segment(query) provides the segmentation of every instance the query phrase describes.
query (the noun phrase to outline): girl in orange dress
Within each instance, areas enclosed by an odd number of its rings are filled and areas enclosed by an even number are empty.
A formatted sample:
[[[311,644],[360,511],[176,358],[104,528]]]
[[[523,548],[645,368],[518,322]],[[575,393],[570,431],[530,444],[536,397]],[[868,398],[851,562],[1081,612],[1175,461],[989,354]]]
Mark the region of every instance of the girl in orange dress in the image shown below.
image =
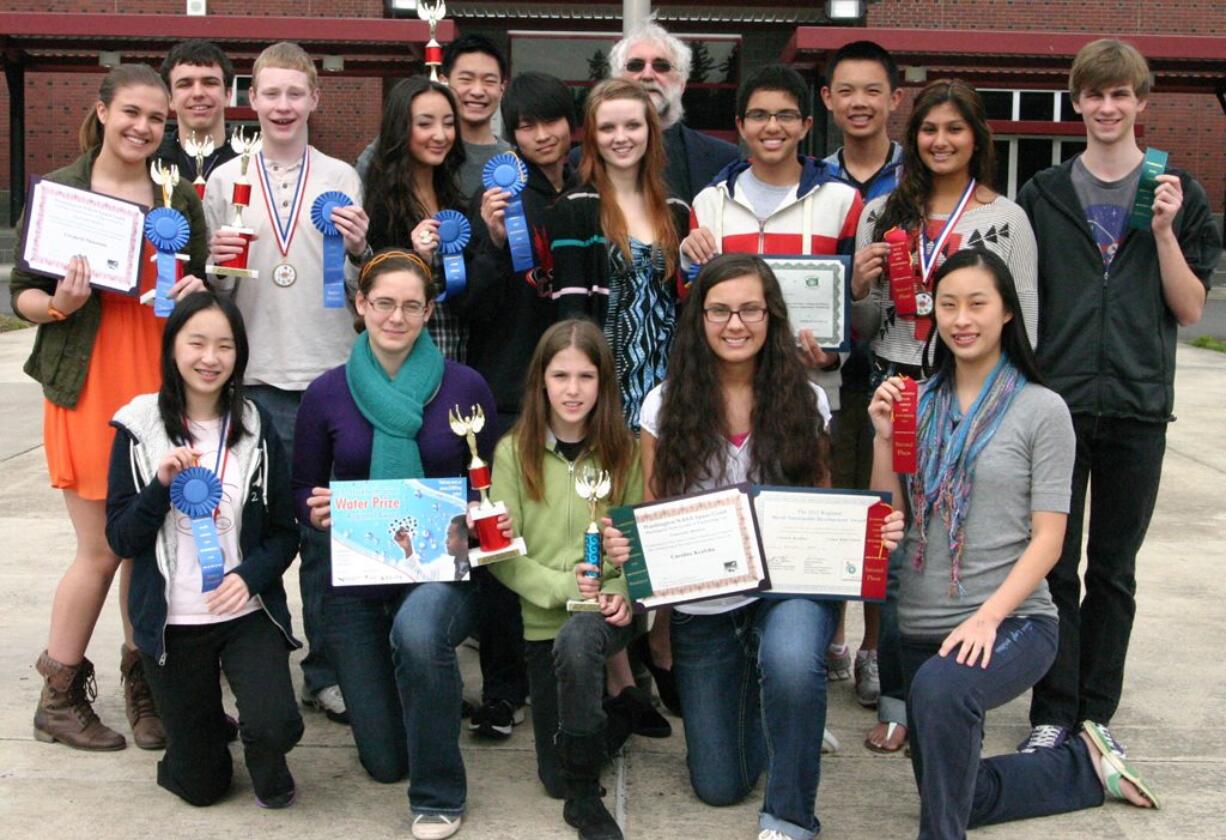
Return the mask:
[[[120,560],[108,549],[105,533],[106,477],[114,432],[109,423],[115,411],[137,395],[159,389],[162,321],[135,298],[91,290],[89,265],[83,257],[71,257],[62,280],[14,269],[11,282],[13,309],[18,316],[40,325],[26,371],[42,384],[45,396],[44,441],[52,486],[62,490],[77,539],[76,556],[55,591],[48,645],[35,666],[45,680],[34,721],[35,738],[90,750],[115,750],[127,745],[123,736],[102,724],[93,711],[93,666],[84,654]],[[80,129],[82,156],[70,165],[45,176],[47,180],[151,206],[158,203],[147,162],[160,145],[169,110],[169,94],[161,78],[146,65],[123,65],[111,71],[102,82],[98,100]],[[164,736],[132,642],[125,598],[121,598],[126,638],[121,661],[128,715],[138,746],[152,749],[164,746]],[[202,206],[185,178],[174,188],[171,205],[189,220],[188,267],[170,292],[173,299],[201,289],[207,245]],[[147,262],[141,285],[142,292],[153,287],[157,269]]]

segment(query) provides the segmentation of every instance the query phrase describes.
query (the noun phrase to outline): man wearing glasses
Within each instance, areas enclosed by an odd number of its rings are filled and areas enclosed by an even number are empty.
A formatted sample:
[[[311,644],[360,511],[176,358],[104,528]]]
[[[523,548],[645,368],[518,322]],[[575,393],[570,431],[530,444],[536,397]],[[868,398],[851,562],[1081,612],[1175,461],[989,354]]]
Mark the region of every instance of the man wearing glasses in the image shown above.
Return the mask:
[[[665,177],[672,193],[688,202],[716,176],[724,166],[738,159],[740,151],[733,145],[684,126],[682,99],[691,66],[691,48],[652,21],[647,21],[615,44],[610,53],[610,71],[612,76],[637,81],[647,90],[661,120],[667,155]]]

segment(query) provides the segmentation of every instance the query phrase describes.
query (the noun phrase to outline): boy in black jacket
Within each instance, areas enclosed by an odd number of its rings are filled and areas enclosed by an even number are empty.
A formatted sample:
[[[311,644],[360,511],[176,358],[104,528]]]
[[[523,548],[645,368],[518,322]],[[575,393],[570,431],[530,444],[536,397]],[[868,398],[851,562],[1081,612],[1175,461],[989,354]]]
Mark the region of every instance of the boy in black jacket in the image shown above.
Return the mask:
[[[1161,472],[1167,424],[1172,418],[1177,326],[1198,322],[1222,246],[1204,190],[1189,174],[1169,167],[1141,202],[1136,202],[1144,155],[1135,141],[1134,122],[1147,105],[1150,74],[1145,59],[1130,45],[1106,38],[1088,44],[1077,53],[1070,75],[1071,100],[1087,126],[1087,149],[1081,156],[1037,174],[1017,196],[1033,225],[1039,248],[1040,317],[1038,359],[1049,385],[1063,395],[1073,416],[1077,441],[1070,514],[1061,558],[1047,580],[1060,614],[1059,647],[1050,672],[1034,689],[1030,716],[1033,732],[1018,748],[1022,753],[1060,745],[1083,719],[1109,725],[1120,701],[1127,648],[1135,610],[1135,561],[1152,515]],[[1080,597],[1079,567],[1087,484],[1093,487],[1084,602]],[[1135,205],[1153,218],[1140,228],[1129,229]]]

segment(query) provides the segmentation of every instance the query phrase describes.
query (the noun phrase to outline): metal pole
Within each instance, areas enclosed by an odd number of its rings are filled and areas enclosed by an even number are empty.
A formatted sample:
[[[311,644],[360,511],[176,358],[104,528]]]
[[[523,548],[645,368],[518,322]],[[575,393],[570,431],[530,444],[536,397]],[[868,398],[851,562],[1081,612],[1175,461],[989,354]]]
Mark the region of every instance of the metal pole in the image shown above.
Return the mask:
[[[24,122],[25,110],[24,65],[14,60],[6,60],[4,66],[9,98],[10,138],[9,143],[10,165],[10,196],[9,225],[15,225],[24,208],[26,181],[25,171]]]
[[[623,0],[623,34],[627,34],[647,19],[651,13],[651,0]]]

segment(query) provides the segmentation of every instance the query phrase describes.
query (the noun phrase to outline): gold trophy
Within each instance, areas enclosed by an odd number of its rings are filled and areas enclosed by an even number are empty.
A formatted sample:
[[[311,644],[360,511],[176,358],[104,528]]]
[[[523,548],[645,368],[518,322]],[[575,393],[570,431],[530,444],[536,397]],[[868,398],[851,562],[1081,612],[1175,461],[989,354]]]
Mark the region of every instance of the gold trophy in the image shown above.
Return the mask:
[[[486,421],[482,408],[476,405],[471,407],[471,415],[463,416],[458,405],[449,411],[449,423],[453,433],[466,439],[471,456],[468,474],[470,486],[480,492],[480,504],[471,513],[474,528],[478,536],[480,550],[469,552],[470,565],[475,567],[527,554],[526,546],[521,536],[510,540],[502,534],[497,523],[498,518],[507,512],[504,503],[491,501],[488,494],[491,483],[490,467],[479,457],[475,435],[483,429]]]
[[[596,518],[597,505],[609,496],[611,489],[611,479],[609,473],[603,470],[598,472],[589,467],[585,467],[582,474],[575,479],[575,491],[588,505],[590,521],[584,535],[584,553],[582,561],[596,567],[597,571],[587,572],[586,576],[597,580],[601,577],[600,573],[601,561],[600,533]],[[569,598],[566,609],[570,612],[599,612],[601,608],[598,598],[577,600]]]
[[[430,69],[430,81],[438,82],[438,69],[442,66],[443,49],[435,37],[438,24],[445,18],[446,9],[443,0],[437,0],[433,5],[427,0],[421,0],[418,5],[418,15],[420,19],[428,23],[430,37],[425,49],[425,63]]]
[[[260,150],[260,135],[257,130],[247,137],[241,126],[236,128],[229,143],[240,158],[240,174],[233,186],[232,200],[235,210],[233,222],[219,228],[223,232],[236,234],[244,239],[244,246],[241,253],[219,265],[207,265],[206,270],[211,274],[244,278],[257,279],[259,275],[258,270],[247,268],[250,241],[254,236],[254,230],[244,225],[243,210],[249,205],[251,196],[251,184],[248,173],[251,158]]]
[[[195,159],[197,176],[193,182],[193,186],[200,198],[204,198],[206,183],[204,176],[204,160],[214,152],[214,141],[212,135],[205,135],[203,140],[199,140],[194,133],[192,137],[183,139],[182,144],[187,154]]]

